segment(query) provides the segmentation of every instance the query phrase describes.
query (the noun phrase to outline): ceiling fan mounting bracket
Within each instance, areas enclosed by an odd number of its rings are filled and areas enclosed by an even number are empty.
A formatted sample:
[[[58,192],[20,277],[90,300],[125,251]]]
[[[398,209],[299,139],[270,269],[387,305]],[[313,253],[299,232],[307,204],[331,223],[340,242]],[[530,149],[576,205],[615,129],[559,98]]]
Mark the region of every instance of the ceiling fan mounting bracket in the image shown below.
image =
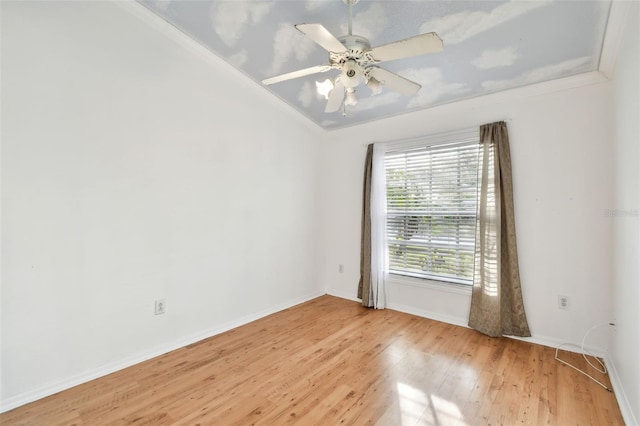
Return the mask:
[[[358,3],[360,1],[358,0],[343,0],[343,2],[347,5],[354,5]]]

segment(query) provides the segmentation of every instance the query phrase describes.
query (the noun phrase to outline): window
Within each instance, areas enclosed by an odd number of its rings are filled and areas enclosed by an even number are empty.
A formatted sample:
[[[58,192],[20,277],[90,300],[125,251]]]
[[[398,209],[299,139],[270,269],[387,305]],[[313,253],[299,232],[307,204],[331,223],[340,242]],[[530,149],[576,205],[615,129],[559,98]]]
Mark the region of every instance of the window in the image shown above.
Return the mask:
[[[477,196],[478,135],[476,130],[442,135],[407,144],[397,144],[387,149],[384,157],[387,209],[386,232],[389,273],[427,279],[470,285],[473,278]]]

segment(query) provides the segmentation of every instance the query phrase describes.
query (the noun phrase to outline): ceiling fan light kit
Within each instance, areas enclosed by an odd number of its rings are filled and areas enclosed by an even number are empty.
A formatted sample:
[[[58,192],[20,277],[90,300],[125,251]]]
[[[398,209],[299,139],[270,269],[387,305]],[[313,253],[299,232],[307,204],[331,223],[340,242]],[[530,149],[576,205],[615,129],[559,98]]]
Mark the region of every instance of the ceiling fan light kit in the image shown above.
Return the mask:
[[[372,96],[376,95],[381,93],[383,86],[382,82],[378,80],[375,77],[371,76],[367,79],[366,84],[369,88],[371,90]]]
[[[352,6],[360,0],[343,0],[348,6],[348,35],[335,37],[321,24],[299,24],[294,27],[329,53],[329,63],[300,70],[265,79],[261,83],[268,85],[310,75],[327,72],[332,69],[340,70],[340,74],[333,79],[327,79],[322,82],[315,81],[318,92],[328,100],[324,111],[328,113],[339,111],[342,107],[343,115],[346,114],[345,106],[353,106],[357,104],[356,88],[364,81],[374,95],[379,94],[384,87],[406,96],[412,96],[421,88],[419,84],[378,66],[383,62],[443,51],[443,42],[435,32],[427,33],[372,48],[369,41],[364,37],[352,34]]]
[[[334,85],[332,79],[328,78],[327,79],[321,82],[316,81],[316,86],[317,92],[324,97],[326,101],[329,97],[329,92],[333,89]]]

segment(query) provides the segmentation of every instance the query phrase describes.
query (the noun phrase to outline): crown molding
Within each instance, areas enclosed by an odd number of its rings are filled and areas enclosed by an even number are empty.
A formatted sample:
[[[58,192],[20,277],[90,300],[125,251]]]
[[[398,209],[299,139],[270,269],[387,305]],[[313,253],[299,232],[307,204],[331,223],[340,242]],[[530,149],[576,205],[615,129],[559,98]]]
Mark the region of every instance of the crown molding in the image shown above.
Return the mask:
[[[620,45],[631,6],[633,2],[626,0],[612,0],[612,2],[607,23],[602,49],[599,65],[599,70],[606,78],[611,79],[615,71],[615,66],[617,59]]]

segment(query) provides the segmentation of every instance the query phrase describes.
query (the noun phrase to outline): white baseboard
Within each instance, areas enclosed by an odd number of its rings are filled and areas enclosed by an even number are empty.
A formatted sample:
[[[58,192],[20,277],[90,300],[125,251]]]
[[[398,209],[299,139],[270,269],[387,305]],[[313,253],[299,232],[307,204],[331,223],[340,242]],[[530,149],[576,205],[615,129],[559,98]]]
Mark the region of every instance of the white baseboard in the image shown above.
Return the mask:
[[[104,376],[213,336],[243,325],[280,311],[327,294],[356,302],[361,302],[358,298],[334,289],[329,290],[316,292],[232,321],[220,325],[212,328],[122,359],[57,382],[49,383],[31,391],[0,401],[0,413],[7,411],[70,388]],[[625,423],[630,426],[639,424],[634,415],[621,383],[614,363],[609,360],[599,348],[586,348],[598,356],[603,356],[608,370],[610,379]],[[447,316],[398,304],[389,304],[388,308],[394,310],[467,328],[466,319]],[[533,336],[529,338],[509,337],[554,348],[563,343],[555,339],[544,336]],[[567,350],[580,352],[574,348],[568,347]]]
[[[561,345],[565,345],[560,350],[577,353],[584,353],[581,349],[581,345],[577,343],[568,342],[546,336],[537,335],[533,335],[530,337],[504,336],[514,339],[537,344],[555,349]],[[602,358],[606,358],[606,350],[600,347],[585,345],[584,350],[590,354]]]
[[[463,327],[468,328],[467,322],[467,318],[461,318],[445,315],[401,304],[392,303],[388,303],[387,308],[401,312],[410,314],[446,323]]]
[[[633,412],[619,376],[614,363],[606,356],[604,359],[613,390],[619,406],[625,424],[629,426],[636,426],[640,425]]]
[[[217,326],[150,349],[84,372],[59,381],[51,382],[37,388],[0,401],[0,413],[7,411],[87,382],[126,368],[183,347],[243,325],[288,308],[324,295],[325,291],[318,291],[299,298],[292,299],[286,302],[258,312],[221,324]]]
[[[463,327],[468,328],[468,318],[462,318],[444,315],[400,304],[391,303],[386,306],[390,309],[422,317]],[[538,335],[534,335],[530,337],[504,336],[505,337],[537,344],[555,349],[562,344],[572,343],[562,348],[564,350],[578,353],[582,353],[579,346],[570,342],[564,342],[557,339],[546,336]],[[590,353],[599,357],[605,357],[606,351],[599,347],[585,346],[585,349]]]
[[[361,302],[361,299],[357,298],[356,296],[346,292],[330,288],[326,290],[326,294],[344,299],[353,301],[357,302]]]

